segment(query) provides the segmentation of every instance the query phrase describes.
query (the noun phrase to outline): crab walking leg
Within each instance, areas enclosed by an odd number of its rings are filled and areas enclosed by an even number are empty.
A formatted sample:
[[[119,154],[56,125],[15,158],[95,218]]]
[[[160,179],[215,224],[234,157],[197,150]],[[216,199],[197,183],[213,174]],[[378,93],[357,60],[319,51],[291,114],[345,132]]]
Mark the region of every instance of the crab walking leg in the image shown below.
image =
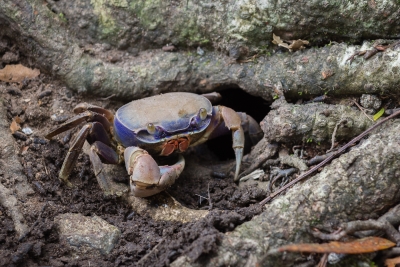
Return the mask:
[[[92,146],[105,162],[112,164],[118,164],[118,154],[109,146],[110,142],[107,135],[105,130],[101,124],[97,122],[92,123],[88,123],[83,126],[72,143],[65,158],[59,174],[59,178],[69,186],[71,186],[70,181],[69,183],[68,178],[74,167],[77,159],[81,151],[85,141],[90,138],[94,142]]]
[[[120,189],[115,187],[110,179],[103,171],[103,164],[100,156],[105,160],[102,160],[110,164],[118,164],[118,154],[110,147],[98,141],[96,141],[91,147],[89,151],[89,155],[91,163],[93,167],[96,178],[100,187],[105,195],[110,195],[119,194]]]
[[[81,129],[73,141],[71,145],[65,158],[59,174],[59,178],[69,186],[73,185],[69,182],[68,177],[72,171],[72,170],[81,151],[87,136],[92,126],[91,124],[85,124]]]
[[[75,107],[73,111],[76,114],[82,113],[86,111],[92,111],[96,113],[100,114],[107,118],[107,119],[109,122],[113,122],[114,116],[112,112],[108,110],[101,107],[89,104],[84,102],[85,103],[81,103],[76,106]]]
[[[185,164],[183,156],[179,154],[179,159],[176,164],[169,166],[158,166],[154,159],[143,149],[136,147],[127,147],[124,152],[125,163],[127,171],[130,176],[131,191],[134,196],[139,197],[147,197],[159,193],[172,185],[179,176],[184,168]]]
[[[50,139],[55,136],[61,133],[73,128],[77,126],[83,122],[91,122],[95,121],[101,123],[106,130],[109,131],[110,127],[110,123],[105,116],[102,115],[91,111],[86,111],[84,112],[79,114],[73,117],[55,129],[48,133],[45,137],[46,139]]]

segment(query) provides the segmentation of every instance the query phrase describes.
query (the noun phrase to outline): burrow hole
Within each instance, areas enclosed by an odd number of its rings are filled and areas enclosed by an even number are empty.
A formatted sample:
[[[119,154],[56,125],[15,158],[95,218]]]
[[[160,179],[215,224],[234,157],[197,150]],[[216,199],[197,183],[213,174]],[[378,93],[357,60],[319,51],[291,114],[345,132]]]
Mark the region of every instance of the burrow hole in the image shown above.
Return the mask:
[[[256,97],[249,94],[239,88],[229,88],[218,91],[222,97],[221,101],[214,105],[221,105],[229,107],[236,111],[244,112],[251,116],[259,123],[268,113],[270,109],[270,103],[269,103],[260,97]],[[207,143],[208,148],[216,155],[218,159],[222,161],[235,158],[234,152],[232,148],[232,139],[231,135],[225,135],[209,140]],[[251,144],[250,140],[246,139],[245,154],[249,152],[251,148]]]

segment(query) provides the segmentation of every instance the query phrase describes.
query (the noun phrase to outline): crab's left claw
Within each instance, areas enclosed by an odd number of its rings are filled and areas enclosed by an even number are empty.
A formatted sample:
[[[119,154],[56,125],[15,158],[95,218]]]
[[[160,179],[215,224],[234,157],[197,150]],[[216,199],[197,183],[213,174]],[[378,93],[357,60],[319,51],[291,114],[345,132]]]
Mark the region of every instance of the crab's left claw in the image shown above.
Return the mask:
[[[232,137],[233,141],[232,146],[234,150],[235,154],[236,162],[236,168],[234,177],[234,181],[237,181],[239,176],[238,176],[240,169],[243,156],[244,141],[245,139],[243,130],[241,126],[241,119],[237,113],[233,110],[227,107],[219,106],[219,110],[226,127],[232,131]]]
[[[137,147],[127,147],[124,152],[125,163],[127,171],[130,176],[131,191],[134,196],[139,197],[147,197],[159,193],[172,185],[181,173],[185,165],[185,162],[183,156],[179,155],[179,159],[176,164],[169,166],[158,166],[154,159],[144,150]]]

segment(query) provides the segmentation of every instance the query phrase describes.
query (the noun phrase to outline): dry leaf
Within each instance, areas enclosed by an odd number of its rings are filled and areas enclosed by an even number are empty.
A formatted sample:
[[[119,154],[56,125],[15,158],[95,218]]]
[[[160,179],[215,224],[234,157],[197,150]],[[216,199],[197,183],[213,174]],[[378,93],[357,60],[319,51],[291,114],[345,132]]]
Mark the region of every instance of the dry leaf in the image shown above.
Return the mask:
[[[15,122],[19,124],[23,121],[22,120],[19,116],[15,116],[17,117],[14,117]]]
[[[332,76],[333,74],[334,76],[334,72],[331,70],[326,70],[321,72],[323,79],[324,80]]]
[[[309,41],[299,39],[297,40],[293,40],[291,44],[289,46],[289,50],[291,51],[295,51],[303,49],[305,49],[305,46],[303,45],[308,45],[309,43]]]
[[[350,254],[354,254],[369,253],[385,249],[396,246],[396,244],[386,239],[378,237],[368,237],[365,238],[354,240],[350,242],[338,242],[336,241],[328,243],[318,244],[295,244],[279,247],[278,251],[282,252],[286,251],[297,252],[320,253],[331,253]]]
[[[21,152],[22,155],[26,154],[29,148],[29,146],[26,146],[22,147],[20,152]]]
[[[2,69],[0,71],[0,79],[1,81],[10,82],[21,82],[25,79],[29,78],[31,79],[37,77],[40,73],[41,72],[37,69],[31,69],[19,64],[15,65],[7,65]]]
[[[13,119],[11,125],[10,124],[10,129],[12,134],[21,129],[21,128],[15,120],[16,119]]]
[[[298,39],[299,40],[285,41],[285,42],[278,36],[274,34],[273,35],[273,39],[272,43],[276,44],[279,46],[285,47],[285,48],[289,49],[290,52],[295,51],[303,49],[305,49],[305,46],[303,45],[308,45],[309,43],[309,41]],[[291,44],[286,44],[289,43]]]
[[[394,267],[397,265],[395,264],[400,264],[400,257],[395,257],[397,258],[387,259],[385,261],[385,266],[390,267]]]
[[[273,35],[273,39],[272,43],[277,44],[278,45],[283,43],[283,42],[280,37],[274,34]]]

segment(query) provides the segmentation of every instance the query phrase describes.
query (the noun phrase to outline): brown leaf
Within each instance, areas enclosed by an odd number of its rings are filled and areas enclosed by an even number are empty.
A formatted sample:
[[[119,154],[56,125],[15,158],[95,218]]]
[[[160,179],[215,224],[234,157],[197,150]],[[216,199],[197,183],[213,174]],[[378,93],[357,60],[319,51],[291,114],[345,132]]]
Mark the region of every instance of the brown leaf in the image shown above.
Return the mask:
[[[29,146],[26,146],[22,147],[20,152],[21,152],[22,155],[26,154],[29,148]]]
[[[21,82],[25,79],[29,78],[33,78],[37,77],[40,73],[41,72],[37,69],[31,69],[19,64],[15,65],[7,65],[2,69],[0,71],[0,79],[1,81],[10,82]]]
[[[274,34],[273,35],[273,39],[272,43],[276,44],[279,46],[285,47],[286,48],[290,50],[288,51],[296,51],[301,49],[305,49],[304,45],[308,45],[309,43],[309,41],[298,39],[299,40],[285,41],[285,42],[278,36]],[[290,43],[290,45],[288,44],[286,43]]]
[[[17,131],[21,129],[17,122],[16,123],[15,119],[13,119],[11,124],[10,127],[11,133],[13,134]]]
[[[20,124],[22,121],[22,119],[18,116],[17,115],[14,119],[16,123]]]
[[[309,41],[299,39],[297,40],[293,40],[291,44],[289,46],[289,50],[291,51],[295,51],[303,49],[305,49],[305,46],[303,45],[308,45],[309,43]]]
[[[377,251],[382,250],[395,246],[396,244],[386,239],[378,237],[368,237],[365,238],[354,240],[350,242],[338,242],[336,241],[328,243],[320,244],[295,244],[279,247],[278,251],[282,252],[286,251],[297,252],[320,253],[329,253],[352,254],[369,253]]]
[[[278,45],[283,43],[283,42],[280,37],[274,34],[273,35],[273,39],[272,43],[277,44]]]
[[[334,76],[334,72],[331,70],[325,70],[321,72],[323,79],[323,80],[328,78],[332,76],[333,74]]]
[[[387,259],[385,261],[385,266],[390,267],[394,267],[397,265],[395,264],[400,264],[400,257],[395,257],[397,258]]]

